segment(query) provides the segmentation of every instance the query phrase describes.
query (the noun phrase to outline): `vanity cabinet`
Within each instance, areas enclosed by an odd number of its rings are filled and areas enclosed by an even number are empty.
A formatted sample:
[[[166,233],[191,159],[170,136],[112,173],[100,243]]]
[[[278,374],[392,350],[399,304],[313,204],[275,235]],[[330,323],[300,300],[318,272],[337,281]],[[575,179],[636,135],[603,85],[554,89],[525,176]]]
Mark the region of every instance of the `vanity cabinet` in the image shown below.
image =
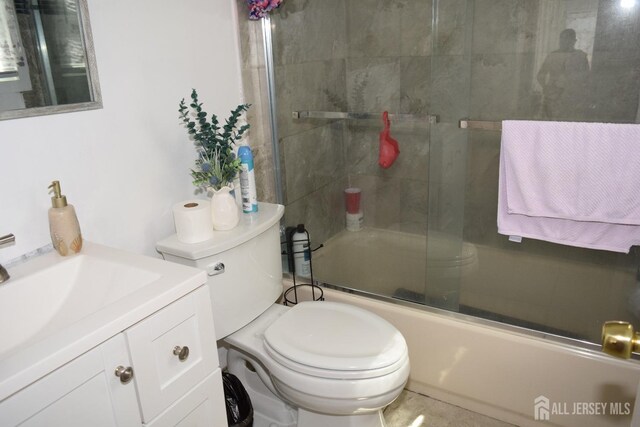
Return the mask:
[[[227,425],[221,376],[215,342],[215,335],[209,295],[205,285],[193,291],[52,372],[0,403],[0,426],[48,427],[52,426],[79,427],[127,427],[146,425],[155,427],[174,426],[223,426]]]
[[[134,382],[124,385],[114,374],[115,366],[130,366],[125,337],[119,334],[96,348],[82,355],[66,365],[49,374],[35,383],[0,403],[0,426],[14,426],[18,425],[27,427],[62,426],[125,427],[140,425],[140,418]]]

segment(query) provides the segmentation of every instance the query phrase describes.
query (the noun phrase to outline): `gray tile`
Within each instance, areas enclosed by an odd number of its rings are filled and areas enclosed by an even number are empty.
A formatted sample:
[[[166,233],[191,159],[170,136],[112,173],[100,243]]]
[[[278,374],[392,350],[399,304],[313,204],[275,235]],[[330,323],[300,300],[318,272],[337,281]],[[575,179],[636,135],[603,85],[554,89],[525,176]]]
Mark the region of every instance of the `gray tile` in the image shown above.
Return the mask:
[[[636,119],[638,100],[638,94],[640,87],[640,60],[637,53],[630,55],[622,50],[617,52],[598,51],[594,53],[591,74],[591,84],[589,90],[589,103],[592,109],[590,119],[605,122],[634,123]]]
[[[473,37],[473,53],[523,53],[535,50],[538,11],[538,2],[527,0],[476,0],[474,8]]]
[[[341,58],[345,58],[347,51],[346,16],[346,8],[343,0],[325,0],[321,1],[303,0],[285,2],[274,12],[272,23],[275,27],[274,36],[274,60],[277,65],[300,63]]]
[[[431,166],[429,176],[429,205],[430,225],[433,229],[443,231],[457,236],[462,230],[464,215],[464,193],[466,178],[467,156],[467,148],[468,144],[466,132],[457,128],[457,124],[447,123],[439,123],[432,132],[433,138],[431,145]]]
[[[275,192],[275,181],[274,170],[272,166],[273,162],[272,149],[271,145],[259,145],[252,148],[252,153],[254,157],[255,167],[255,177],[256,181],[257,197],[259,201],[266,202],[275,203],[277,198]]]
[[[287,201],[292,202],[313,192],[328,184],[337,178],[346,176],[343,148],[343,122],[335,122],[311,130],[283,138],[284,162],[287,166],[286,175]]]
[[[331,60],[288,65],[276,67],[276,87],[278,106],[278,128],[280,137],[285,137],[317,127],[326,125],[328,120],[320,119],[292,119],[292,111],[305,110],[334,111],[346,111],[345,87],[345,61],[341,59]]]
[[[470,0],[448,0],[438,2],[437,29],[435,48],[434,54],[439,55],[461,55],[466,54],[469,47],[465,48],[465,42],[468,37],[467,33],[473,27],[471,22],[467,22],[471,20],[470,12]]]
[[[494,246],[505,240],[497,232],[497,219],[498,180],[500,145],[500,132],[472,131],[469,134],[469,156],[465,197],[465,212],[473,212],[473,215],[464,215],[464,240]]]
[[[431,108],[430,96],[431,62],[431,57],[427,56],[400,57],[400,113],[429,113]]]
[[[400,56],[426,56],[431,54],[432,34],[432,0],[403,0],[401,4],[400,13]]]
[[[460,55],[453,56],[440,56],[432,63],[431,76],[432,74],[431,101],[431,105],[439,105],[438,113],[442,122],[451,122],[456,123],[461,118],[468,117],[469,111],[470,76],[470,61],[468,57]]]
[[[401,190],[400,196],[402,208],[400,216],[401,220],[398,231],[406,232],[417,235],[426,235],[428,224],[428,185],[426,181],[412,180],[405,180]]]
[[[346,178],[337,178],[325,186],[291,203],[287,204],[285,212],[285,224],[288,226],[294,226],[300,223],[304,223],[309,233],[314,248],[345,228],[345,213],[343,191],[348,185]]]
[[[534,62],[534,54],[512,54],[490,54],[474,55],[472,59],[471,76],[471,103],[470,116],[482,120],[495,120],[525,118],[531,118],[539,109],[533,90],[535,75],[533,68]]]
[[[353,58],[348,61],[347,68],[347,84],[348,102],[350,111],[377,112],[387,111],[398,112],[400,105],[400,63],[399,58],[391,57],[370,57],[366,58]]]
[[[404,0],[347,0],[347,21],[350,57],[381,57],[397,55],[401,44],[401,14],[404,4]]]

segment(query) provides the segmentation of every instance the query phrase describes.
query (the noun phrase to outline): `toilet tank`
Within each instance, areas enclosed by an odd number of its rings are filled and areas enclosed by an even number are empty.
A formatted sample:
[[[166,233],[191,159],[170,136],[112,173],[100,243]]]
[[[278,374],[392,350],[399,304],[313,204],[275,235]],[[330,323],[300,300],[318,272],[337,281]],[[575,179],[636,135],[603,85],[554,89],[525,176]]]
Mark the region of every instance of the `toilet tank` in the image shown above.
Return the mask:
[[[284,213],[284,206],[275,204],[259,203],[258,213],[241,215],[240,224],[230,231],[215,231],[212,239],[200,243],[188,244],[179,242],[175,234],[157,243],[156,247],[166,260],[206,270],[212,303],[216,338],[221,339],[243,327],[261,314],[278,299],[282,292],[282,270],[279,222]]]

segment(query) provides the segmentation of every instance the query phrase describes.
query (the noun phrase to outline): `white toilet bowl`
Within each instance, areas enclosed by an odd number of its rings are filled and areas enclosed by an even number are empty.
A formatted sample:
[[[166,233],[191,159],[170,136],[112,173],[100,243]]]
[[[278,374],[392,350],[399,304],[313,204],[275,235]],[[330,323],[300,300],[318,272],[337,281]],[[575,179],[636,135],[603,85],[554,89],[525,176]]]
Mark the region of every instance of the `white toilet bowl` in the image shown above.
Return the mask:
[[[395,399],[403,389],[409,374],[409,363],[406,344],[401,334],[384,320],[369,312],[349,305],[327,302],[303,302],[292,308],[274,305],[248,325],[225,339],[228,344],[242,352],[230,351],[228,357],[230,372],[235,374],[234,370],[243,369],[246,362],[250,363],[267,386],[280,397],[298,410],[298,423],[299,427],[332,426],[384,426],[381,410]]]

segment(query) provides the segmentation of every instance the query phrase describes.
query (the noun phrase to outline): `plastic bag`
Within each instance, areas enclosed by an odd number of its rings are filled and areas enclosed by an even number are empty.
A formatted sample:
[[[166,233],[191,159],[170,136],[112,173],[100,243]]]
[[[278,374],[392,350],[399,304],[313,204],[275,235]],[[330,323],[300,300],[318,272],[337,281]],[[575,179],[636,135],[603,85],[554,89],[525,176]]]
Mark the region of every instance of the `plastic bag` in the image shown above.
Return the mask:
[[[228,425],[231,427],[249,427],[253,425],[253,409],[250,398],[244,387],[238,378],[232,374],[223,371],[222,375]]]

